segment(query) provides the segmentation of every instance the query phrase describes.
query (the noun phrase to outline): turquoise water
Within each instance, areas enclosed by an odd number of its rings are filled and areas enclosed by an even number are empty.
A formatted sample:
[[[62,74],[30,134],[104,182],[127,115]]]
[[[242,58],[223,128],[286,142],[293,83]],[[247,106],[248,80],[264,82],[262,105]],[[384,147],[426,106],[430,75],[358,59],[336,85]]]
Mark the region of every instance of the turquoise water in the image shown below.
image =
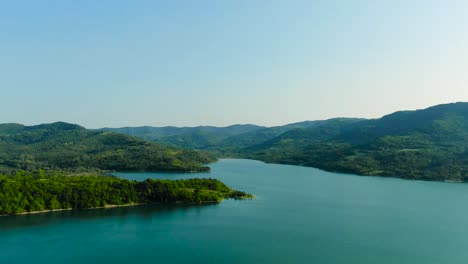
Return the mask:
[[[131,179],[208,177],[217,178],[234,188],[255,194],[257,198],[251,201],[227,200],[217,205],[178,205],[166,206],[158,205],[77,211],[58,212],[45,214],[8,217],[0,217],[0,263],[254,263],[380,263],[417,263],[432,264],[468,263],[468,185],[346,175],[326,172],[311,168],[281,165],[274,165],[248,160],[223,160],[212,165],[212,173],[206,174],[118,173],[119,176]]]

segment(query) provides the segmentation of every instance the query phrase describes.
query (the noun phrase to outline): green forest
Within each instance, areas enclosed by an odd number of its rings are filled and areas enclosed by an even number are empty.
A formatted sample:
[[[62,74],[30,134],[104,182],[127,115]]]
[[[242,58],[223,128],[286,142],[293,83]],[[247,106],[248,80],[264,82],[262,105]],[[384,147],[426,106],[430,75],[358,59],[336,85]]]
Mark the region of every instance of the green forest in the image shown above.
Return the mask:
[[[245,131],[233,131],[229,135],[224,132],[227,128],[212,129],[207,133],[200,133],[199,129],[189,129],[185,128],[165,130],[165,134],[159,133],[153,140],[162,144],[169,144],[185,148],[207,151],[218,157],[228,157],[256,159],[271,163],[280,163],[315,167],[330,171],[376,176],[387,176],[411,179],[463,182],[468,180],[468,103],[453,103],[433,106],[422,110],[396,112],[377,119],[339,118],[317,121],[308,121],[273,127],[250,126]],[[131,130],[132,135],[151,138],[152,131],[160,131],[156,128],[135,129]],[[119,130],[125,134],[129,130]]]
[[[219,202],[225,198],[248,198],[253,196],[243,192],[232,190],[220,181],[215,179],[160,180],[154,180],[148,179],[142,182],[132,181],[111,176],[96,174],[90,174],[83,176],[83,174],[74,175],[69,173],[39,170],[26,172],[19,170],[13,175],[0,175],[0,214],[7,215],[47,210],[68,209],[81,209],[103,207],[110,205],[119,205],[149,203],[173,203],[177,202],[194,203]]]
[[[148,203],[173,203],[178,202],[193,203],[218,202],[225,198],[252,197],[244,192],[232,190],[221,182],[213,179],[165,180],[147,180],[142,182],[130,181],[105,174],[110,171],[146,171],[207,172],[210,168],[206,164],[216,161],[214,156],[205,152],[183,149],[150,142],[127,135],[106,131],[88,130],[80,126],[61,122],[34,126],[25,126],[17,124],[0,124],[0,214],[7,215],[49,210],[66,209],[81,209],[120,205]]]
[[[5,167],[26,170],[49,169],[74,169],[78,168],[125,171],[169,171],[194,172],[209,171],[209,167],[204,165],[216,161],[213,156],[204,152],[182,149],[145,141],[128,135],[104,131],[96,131],[88,130],[80,126],[61,122],[34,126],[25,126],[17,124],[0,124],[0,165]]]
[[[282,163],[316,167],[330,171],[350,173],[373,176],[387,176],[411,179],[464,182],[468,180],[468,103],[463,103],[436,106],[422,110],[397,112],[379,119],[361,121],[345,125],[325,125],[320,127],[292,130],[266,142],[245,148],[239,151],[242,156],[274,163]]]
[[[463,182],[468,181],[468,102],[435,106],[424,110],[396,112],[378,119],[362,119],[344,118],[296,123],[284,126],[268,128],[253,126],[232,126],[220,130],[210,127],[155,130],[167,137],[161,142],[151,142],[128,135],[102,130],[88,130],[80,126],[61,122],[35,126],[24,126],[16,124],[0,124],[0,214],[14,214],[46,210],[91,208],[104,206],[142,203],[195,202],[215,202],[232,197],[250,197],[245,193],[232,190],[221,182],[211,179],[131,181],[104,175],[106,171],[170,171],[193,172],[208,171],[206,164],[216,161],[216,157],[235,157],[256,159],[268,162],[310,166],[332,171],[374,176],[387,176],[414,179]],[[190,148],[181,148],[187,143],[168,144],[169,139],[179,142],[189,141]],[[138,129],[130,131],[137,134]]]

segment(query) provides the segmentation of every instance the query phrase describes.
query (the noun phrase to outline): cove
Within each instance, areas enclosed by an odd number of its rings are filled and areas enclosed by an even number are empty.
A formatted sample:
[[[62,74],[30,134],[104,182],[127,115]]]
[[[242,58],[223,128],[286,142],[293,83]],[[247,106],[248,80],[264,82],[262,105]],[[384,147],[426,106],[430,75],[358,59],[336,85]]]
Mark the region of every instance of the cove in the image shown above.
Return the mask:
[[[256,195],[256,200],[226,200],[219,204],[201,205],[145,205],[121,208],[55,212],[46,214],[0,217],[0,263],[225,263],[438,263],[467,263],[468,253],[465,248],[468,243],[468,185],[437,182],[411,181],[391,178],[367,177],[332,173],[306,167],[270,164],[249,160],[226,159],[213,164],[211,173],[189,174],[154,173],[115,173],[120,177],[139,180],[151,178],[177,179],[199,177],[204,178],[209,177],[218,179],[235,189],[239,189]]]

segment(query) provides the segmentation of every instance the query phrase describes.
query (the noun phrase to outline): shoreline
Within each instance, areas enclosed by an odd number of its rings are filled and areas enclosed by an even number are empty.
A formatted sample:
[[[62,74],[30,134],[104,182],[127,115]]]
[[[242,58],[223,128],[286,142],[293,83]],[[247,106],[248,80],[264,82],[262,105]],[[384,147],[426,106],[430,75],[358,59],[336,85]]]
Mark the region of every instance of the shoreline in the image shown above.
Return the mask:
[[[126,207],[142,205],[146,204],[144,203],[128,203],[130,204],[126,204],[118,205],[110,204],[105,206],[86,208],[69,208],[59,209],[45,210],[37,211],[25,212],[14,214],[4,214],[0,215],[0,217],[17,216],[25,215],[38,214],[43,214],[47,213],[64,211],[81,210],[105,209],[109,209],[121,207]]]
[[[364,177],[386,178],[391,179],[397,179],[407,181],[435,182],[438,183],[450,183],[461,184],[468,183],[467,181],[456,179],[455,180],[451,179],[438,179],[416,178],[408,178],[392,175],[376,175],[360,174],[355,172],[351,172],[342,170],[333,170],[315,166],[303,165],[307,163],[296,164],[292,163],[270,162],[258,159],[243,157],[235,158],[237,157],[224,157],[219,160],[242,160],[257,161],[269,165],[275,165],[294,166],[307,168],[311,168],[330,173],[333,173],[353,176]]]
[[[150,203],[131,203],[119,205],[111,204],[109,204],[105,206],[86,208],[69,208],[61,209],[45,210],[37,211],[25,212],[14,214],[1,214],[0,217],[19,216],[38,214],[44,214],[54,212],[66,211],[81,210],[85,210],[106,209],[110,209],[122,207],[130,207],[143,205],[160,204],[158,205],[165,204],[187,204],[191,205],[202,204],[217,204],[221,202],[222,202],[222,200],[220,201],[214,201],[192,202],[187,202],[179,201],[168,203],[162,203],[158,202]]]

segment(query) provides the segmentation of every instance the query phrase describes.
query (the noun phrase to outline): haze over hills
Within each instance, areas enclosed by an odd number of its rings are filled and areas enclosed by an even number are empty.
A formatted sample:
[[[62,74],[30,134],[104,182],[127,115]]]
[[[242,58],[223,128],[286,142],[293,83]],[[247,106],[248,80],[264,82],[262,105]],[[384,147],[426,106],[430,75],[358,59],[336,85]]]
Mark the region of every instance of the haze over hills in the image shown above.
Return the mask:
[[[210,150],[220,156],[258,159],[268,162],[311,166],[333,171],[370,175],[389,176],[416,179],[462,181],[468,181],[468,103],[455,103],[435,106],[421,110],[396,112],[377,119],[339,118],[320,121],[310,121],[269,128],[252,126],[252,130],[241,133],[222,134],[217,132],[226,128],[211,128],[210,133],[202,133],[186,128],[175,129],[178,135],[168,135],[159,137],[154,141],[183,147]]]
[[[25,126],[17,124],[0,124],[0,165],[8,167],[29,170],[44,168],[57,169],[66,169],[89,168],[108,170],[135,170],[158,171],[206,171],[210,169],[202,165],[214,161],[213,157],[199,152],[164,146],[126,135],[118,133],[88,130],[78,125],[61,122],[32,126]]]
[[[107,128],[98,129],[100,130],[111,131],[130,135],[135,136],[148,140],[154,140],[162,138],[171,136],[175,136],[183,134],[193,133],[200,134],[215,134],[221,137],[226,137],[260,129],[265,127],[255,125],[247,124],[243,125],[237,124],[239,125],[235,125],[224,127],[207,126],[189,127],[176,127],[172,126],[158,127],[147,126],[137,127]]]
[[[226,139],[238,135],[255,131],[266,128],[266,127],[248,124],[242,125],[239,124],[226,127],[203,126],[193,127],[174,127],[170,126],[164,127],[149,127],[151,126],[137,127],[111,128],[103,128],[98,130],[116,132],[138,137],[146,140],[153,141],[186,148],[204,149],[210,146],[216,146]]]
[[[137,127],[107,128],[97,129],[103,131],[109,131],[126,134],[148,140],[180,147],[194,149],[216,149],[227,148],[225,149],[246,147],[266,141],[282,134],[292,129],[316,127],[337,122],[349,123],[362,120],[355,118],[334,118],[328,120],[308,121],[293,123],[282,126],[268,127],[254,125],[250,124],[242,125],[235,125],[224,127],[207,126],[189,127],[153,127],[149,126]]]

